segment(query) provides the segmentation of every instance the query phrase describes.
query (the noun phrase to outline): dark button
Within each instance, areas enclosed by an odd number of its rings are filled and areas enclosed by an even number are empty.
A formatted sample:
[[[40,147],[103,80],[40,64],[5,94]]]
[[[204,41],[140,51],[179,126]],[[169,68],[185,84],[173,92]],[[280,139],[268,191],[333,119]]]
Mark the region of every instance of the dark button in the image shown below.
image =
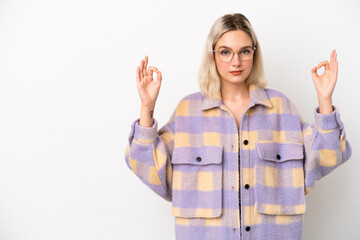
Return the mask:
[[[249,189],[249,184],[245,184],[245,189]]]
[[[198,162],[202,161],[201,160],[201,157],[197,157],[196,160]]]
[[[248,231],[250,231],[250,226],[247,226],[245,230]]]
[[[281,156],[279,154],[275,157],[279,160],[281,159]]]
[[[248,144],[248,140],[244,140],[243,144],[244,143],[246,146]]]

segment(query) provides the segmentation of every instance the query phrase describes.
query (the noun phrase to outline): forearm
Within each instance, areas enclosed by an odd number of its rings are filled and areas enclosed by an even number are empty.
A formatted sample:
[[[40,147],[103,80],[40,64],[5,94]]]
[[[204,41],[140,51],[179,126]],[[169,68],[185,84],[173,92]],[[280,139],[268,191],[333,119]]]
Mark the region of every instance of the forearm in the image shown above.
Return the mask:
[[[322,114],[328,114],[333,112],[334,110],[332,104],[332,99],[330,98],[323,98],[318,96],[319,109],[319,113]]]
[[[170,160],[173,151],[174,121],[174,115],[166,125],[165,125],[158,131],[158,122],[153,118],[153,124],[149,127],[140,126],[138,119],[132,124],[128,140],[129,141],[125,151],[125,161],[129,168],[148,186],[155,192],[166,200],[171,201],[172,185],[171,187],[172,171]]]
[[[140,116],[139,125],[145,127],[151,127],[153,124],[153,114],[155,106],[149,106],[141,105],[141,109]]]
[[[345,130],[338,111],[334,105],[334,111],[329,114],[321,114],[318,108],[314,111],[315,123],[316,124],[302,123],[302,127],[305,152],[305,164],[304,168],[305,172],[305,179],[306,195],[310,192],[316,181],[327,175],[349,159],[352,153],[351,147],[346,137]]]

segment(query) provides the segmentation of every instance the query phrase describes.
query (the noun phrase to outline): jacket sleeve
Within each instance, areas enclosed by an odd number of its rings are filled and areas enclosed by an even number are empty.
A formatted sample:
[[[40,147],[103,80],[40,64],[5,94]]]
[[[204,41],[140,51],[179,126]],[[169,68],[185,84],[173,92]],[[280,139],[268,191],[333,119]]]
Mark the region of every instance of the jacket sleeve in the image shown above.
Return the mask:
[[[319,114],[319,106],[314,110],[315,124],[310,124],[306,123],[301,119],[302,132],[303,136],[305,153],[304,159],[305,187],[305,194],[307,195],[313,188],[316,181],[329,174],[336,168],[347,161],[350,157],[352,152],[350,144],[346,139],[346,136],[344,126],[340,118],[340,115],[337,108],[333,105],[333,112],[328,114]]]
[[[129,142],[125,151],[125,159],[128,166],[147,186],[160,196],[168,201],[172,201],[172,167],[170,161],[174,145],[174,141],[175,111],[174,111],[169,121],[158,131],[158,122],[154,119],[153,127],[144,127],[139,125],[139,119],[133,122],[129,136]]]

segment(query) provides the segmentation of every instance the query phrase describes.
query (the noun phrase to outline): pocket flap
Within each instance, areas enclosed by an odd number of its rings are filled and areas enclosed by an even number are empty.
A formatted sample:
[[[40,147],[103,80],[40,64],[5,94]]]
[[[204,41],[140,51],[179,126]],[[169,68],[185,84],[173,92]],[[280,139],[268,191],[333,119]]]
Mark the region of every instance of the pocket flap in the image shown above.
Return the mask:
[[[296,205],[285,206],[279,205],[266,204],[257,202],[255,205],[255,208],[257,212],[265,214],[274,215],[279,215],[277,216],[285,215],[283,216],[289,215],[304,214],[306,210],[306,206],[305,203]]]
[[[199,165],[218,164],[222,163],[223,146],[208,146],[204,147],[186,147],[176,148],[174,149],[172,158],[171,163],[174,164],[184,164]]]
[[[260,142],[256,143],[256,147],[260,158],[264,160],[272,161],[277,162],[282,162],[290,160],[303,159],[303,145],[295,143],[283,143],[267,142],[259,143]]]

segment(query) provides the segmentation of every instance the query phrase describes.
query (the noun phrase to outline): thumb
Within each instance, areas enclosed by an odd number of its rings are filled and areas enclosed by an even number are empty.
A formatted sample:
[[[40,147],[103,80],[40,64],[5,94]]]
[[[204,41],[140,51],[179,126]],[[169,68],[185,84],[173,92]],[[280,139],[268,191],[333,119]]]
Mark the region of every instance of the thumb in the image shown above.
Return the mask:
[[[149,66],[148,69],[148,75],[152,78],[153,77],[153,73],[154,71],[157,72],[158,71],[155,67],[151,66]]]
[[[157,73],[157,79],[156,84],[159,88],[161,86],[162,78],[162,74],[159,70]]]

